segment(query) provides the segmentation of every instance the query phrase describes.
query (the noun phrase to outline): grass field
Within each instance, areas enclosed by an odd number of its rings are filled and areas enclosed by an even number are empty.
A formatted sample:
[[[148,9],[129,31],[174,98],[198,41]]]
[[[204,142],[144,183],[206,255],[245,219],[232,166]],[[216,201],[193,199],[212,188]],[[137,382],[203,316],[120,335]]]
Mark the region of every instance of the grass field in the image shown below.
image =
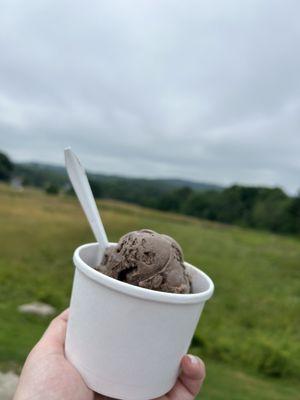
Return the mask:
[[[192,344],[192,350],[203,357],[207,363],[208,375],[201,399],[211,400],[236,399],[282,400],[299,398],[300,356],[300,238],[291,238],[243,229],[145,209],[112,201],[101,201],[101,210],[110,240],[115,241],[123,234],[131,230],[147,227],[173,236],[182,246],[187,261],[199,266],[213,278],[216,288],[215,295],[206,307]],[[0,370],[13,369],[19,371],[28,352],[48,324],[49,320],[17,313],[17,305],[38,300],[50,303],[60,311],[68,305],[71,290],[73,270],[71,259],[73,250],[80,244],[94,240],[76,199],[66,197],[50,196],[31,189],[18,194],[4,185],[0,185],[0,318],[1,322],[0,339]]]

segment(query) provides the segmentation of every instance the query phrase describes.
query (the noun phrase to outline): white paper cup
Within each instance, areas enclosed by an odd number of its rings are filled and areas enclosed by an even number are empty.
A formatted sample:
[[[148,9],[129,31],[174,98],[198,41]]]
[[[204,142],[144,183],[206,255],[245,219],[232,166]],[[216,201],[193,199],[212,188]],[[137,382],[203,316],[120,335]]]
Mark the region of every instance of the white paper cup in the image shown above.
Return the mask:
[[[188,349],[206,300],[212,296],[214,288],[213,283],[206,274],[186,262],[185,264],[192,277],[193,294],[174,294],[154,291],[134,286],[111,278],[93,269],[97,254],[97,243],[83,245],[76,249],[73,259],[76,268],[74,278],[65,348],[67,357],[80,373],[89,388],[97,392],[113,398],[125,400],[148,400],[163,395],[171,389],[177,378],[181,359]]]

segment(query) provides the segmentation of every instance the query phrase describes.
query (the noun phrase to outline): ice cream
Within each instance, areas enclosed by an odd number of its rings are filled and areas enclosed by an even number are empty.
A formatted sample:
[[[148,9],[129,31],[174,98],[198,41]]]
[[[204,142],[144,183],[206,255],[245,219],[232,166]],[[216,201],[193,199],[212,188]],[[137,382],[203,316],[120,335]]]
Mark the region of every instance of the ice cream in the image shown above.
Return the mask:
[[[130,284],[153,290],[166,292],[186,294],[191,292],[191,283],[183,262],[183,256],[182,249],[176,241],[167,235],[157,233],[151,230],[145,229],[137,231],[129,232],[121,238],[116,246],[110,246],[105,252],[101,265],[95,269],[111,277]]]

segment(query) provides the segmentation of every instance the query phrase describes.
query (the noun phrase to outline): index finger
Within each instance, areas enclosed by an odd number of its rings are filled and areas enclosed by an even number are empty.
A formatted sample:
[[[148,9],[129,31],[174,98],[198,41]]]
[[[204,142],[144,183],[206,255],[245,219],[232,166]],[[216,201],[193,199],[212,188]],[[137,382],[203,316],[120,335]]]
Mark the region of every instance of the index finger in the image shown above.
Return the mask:
[[[51,321],[50,325],[44,333],[38,344],[38,348],[44,347],[42,348],[46,349],[51,352],[58,353],[64,353],[64,347],[66,332],[67,324],[69,313],[69,309],[64,310],[64,311]]]

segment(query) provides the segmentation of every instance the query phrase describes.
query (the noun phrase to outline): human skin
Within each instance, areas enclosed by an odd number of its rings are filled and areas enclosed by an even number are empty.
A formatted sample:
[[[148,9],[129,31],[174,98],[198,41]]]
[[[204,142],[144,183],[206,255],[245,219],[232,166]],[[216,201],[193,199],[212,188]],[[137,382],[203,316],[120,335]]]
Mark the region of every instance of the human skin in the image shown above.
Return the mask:
[[[85,384],[77,370],[71,365],[65,357],[64,351],[64,347],[68,315],[68,310],[66,310],[52,321],[40,340],[32,350],[28,356],[22,371],[17,389],[15,394],[13,400],[99,400],[110,399],[109,397],[97,394],[88,388]],[[181,373],[176,383],[169,393],[156,400],[193,400],[200,390],[205,376],[205,367],[202,361],[197,357],[191,355],[187,355],[183,357],[181,364]]]

